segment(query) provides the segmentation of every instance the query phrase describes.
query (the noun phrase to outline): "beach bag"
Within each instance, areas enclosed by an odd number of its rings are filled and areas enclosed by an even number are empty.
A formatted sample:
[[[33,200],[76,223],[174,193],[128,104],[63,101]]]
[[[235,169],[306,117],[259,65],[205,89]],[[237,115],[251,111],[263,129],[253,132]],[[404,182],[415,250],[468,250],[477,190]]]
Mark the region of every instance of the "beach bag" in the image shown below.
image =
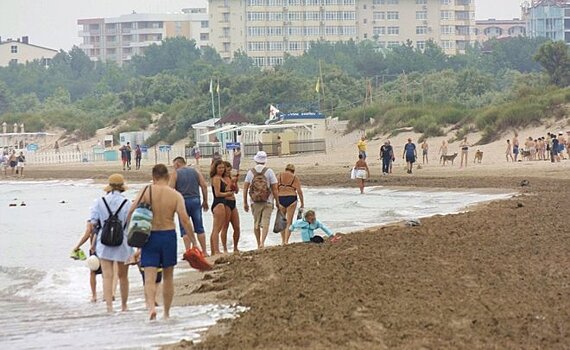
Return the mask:
[[[350,176],[351,180],[357,179],[356,178],[356,169],[353,167],[351,170]]]
[[[273,231],[275,233],[279,233],[284,231],[287,227],[287,220],[285,215],[281,210],[277,210]]]
[[[135,210],[134,210],[129,223],[127,241],[129,246],[138,248],[142,248],[147,242],[150,236],[152,228],[153,213],[152,210],[152,189],[149,184],[143,191],[140,197]],[[144,203],[140,203],[147,189],[149,188],[150,204]]]
[[[212,265],[208,262],[203,254],[200,250],[194,247],[186,250],[186,251],[183,255],[183,260],[186,260],[190,265],[192,267],[200,271],[207,271],[213,269]]]
[[[254,176],[249,190],[249,194],[251,198],[254,203],[263,202],[268,202],[270,195],[270,190],[268,181],[265,175],[267,168],[263,168],[262,172],[257,172],[256,168],[252,168],[251,170]]]
[[[125,199],[115,213],[112,213],[108,204],[104,196],[102,199],[109,214],[109,217],[105,221],[102,228],[101,235],[101,243],[107,246],[119,246],[123,243],[124,227],[123,222],[119,219],[118,215],[128,200]]]

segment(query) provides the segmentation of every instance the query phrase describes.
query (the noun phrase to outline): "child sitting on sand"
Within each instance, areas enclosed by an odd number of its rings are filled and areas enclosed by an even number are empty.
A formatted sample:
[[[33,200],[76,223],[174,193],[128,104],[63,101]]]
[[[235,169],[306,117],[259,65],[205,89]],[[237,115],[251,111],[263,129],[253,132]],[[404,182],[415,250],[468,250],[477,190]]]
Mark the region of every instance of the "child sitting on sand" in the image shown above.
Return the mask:
[[[297,228],[301,230],[301,237],[303,242],[323,243],[324,241],[321,236],[316,236],[314,233],[315,230],[320,229],[324,231],[327,236],[331,237],[333,234],[331,230],[316,218],[316,214],[314,210],[308,210],[304,215],[304,219],[298,220],[290,226],[290,231],[294,232]]]

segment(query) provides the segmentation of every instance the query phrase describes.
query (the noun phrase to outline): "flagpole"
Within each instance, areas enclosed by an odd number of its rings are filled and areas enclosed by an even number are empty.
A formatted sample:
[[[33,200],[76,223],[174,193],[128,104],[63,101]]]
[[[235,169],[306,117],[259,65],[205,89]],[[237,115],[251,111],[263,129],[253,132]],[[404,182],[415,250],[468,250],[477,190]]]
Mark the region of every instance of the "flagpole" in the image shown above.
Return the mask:
[[[214,119],[216,117],[215,112],[214,94],[213,93],[213,82],[211,78],[210,83],[210,91],[209,91],[211,96],[212,108],[212,113]]]
[[[221,103],[220,94],[220,90],[219,79],[217,82],[217,89],[216,87],[218,98],[218,114],[221,119]]]

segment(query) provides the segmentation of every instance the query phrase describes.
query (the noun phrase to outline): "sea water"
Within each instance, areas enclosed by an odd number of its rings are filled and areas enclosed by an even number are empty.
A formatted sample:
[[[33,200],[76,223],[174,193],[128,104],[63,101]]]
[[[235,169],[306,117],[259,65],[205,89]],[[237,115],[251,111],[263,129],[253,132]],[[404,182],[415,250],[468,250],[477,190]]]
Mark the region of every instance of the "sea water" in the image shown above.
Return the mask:
[[[48,182],[0,182],[0,349],[30,349],[91,347],[99,349],[129,349],[154,348],[162,344],[176,342],[182,339],[199,340],[199,334],[220,319],[235,317],[245,309],[238,306],[213,305],[173,307],[171,321],[148,322],[142,294],[142,281],[136,268],[131,268],[129,276],[131,287],[129,302],[130,312],[106,315],[104,302],[90,303],[89,272],[84,262],[69,259],[70,252],[82,235],[93,199],[102,196],[102,186],[89,181],[69,182],[52,181]],[[335,232],[347,232],[406,219],[415,219],[432,215],[458,212],[473,204],[510,197],[510,194],[445,191],[398,190],[378,187],[368,189],[365,195],[357,194],[358,189],[318,188],[305,188],[306,208],[316,210],[318,218]],[[242,212],[241,193],[238,197],[242,232],[240,243],[240,250],[250,250],[256,247],[251,214]],[[204,213],[204,222],[208,235],[212,225],[212,213]],[[280,235],[270,233],[266,245],[280,244]],[[129,198],[133,198],[142,185],[135,185],[125,194]],[[184,262],[176,268],[177,273],[189,271]],[[102,282],[98,276],[98,298],[102,299]],[[230,228],[228,243],[231,251],[232,237]],[[292,241],[300,241],[299,234],[293,234]],[[183,252],[183,244],[179,240],[179,254]],[[115,308],[121,307],[116,301]]]

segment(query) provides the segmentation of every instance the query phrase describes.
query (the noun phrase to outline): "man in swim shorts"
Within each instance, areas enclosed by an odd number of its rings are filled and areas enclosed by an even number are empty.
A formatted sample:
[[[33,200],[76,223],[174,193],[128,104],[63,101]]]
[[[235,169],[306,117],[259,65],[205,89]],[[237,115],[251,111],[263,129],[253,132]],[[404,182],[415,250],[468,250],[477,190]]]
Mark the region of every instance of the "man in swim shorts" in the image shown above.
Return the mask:
[[[407,164],[407,173],[412,175],[413,165],[417,158],[417,153],[415,144],[413,143],[411,138],[408,138],[408,143],[404,146],[403,159],[405,159]]]
[[[207,184],[202,174],[196,169],[187,165],[186,160],[182,157],[178,157],[173,160],[173,164],[175,171],[171,174],[169,182],[170,187],[174,188],[183,196],[187,213],[191,219],[202,251],[207,252],[205,232],[203,223],[202,210],[206,213],[209,209],[208,200],[208,191]],[[186,236],[183,227],[180,225],[180,231],[183,238],[186,249],[190,248],[190,242]],[[202,193],[202,199],[201,201],[200,192]]]
[[[163,291],[164,319],[169,319],[174,292],[173,277],[173,270],[177,262],[177,241],[174,218],[175,214],[177,214],[190,242],[195,247],[199,247],[186,209],[182,195],[169,186],[169,176],[167,167],[163,164],[154,165],[152,172],[153,182],[148,191],[141,190],[135,199],[135,203],[146,203],[151,205],[153,213],[151,232],[148,242],[141,249],[140,267],[144,268],[145,280],[144,288],[148,306],[150,320],[156,320],[156,280],[159,267],[163,269]],[[130,218],[136,206],[132,206],[129,214]],[[149,196],[152,191],[152,200]]]

